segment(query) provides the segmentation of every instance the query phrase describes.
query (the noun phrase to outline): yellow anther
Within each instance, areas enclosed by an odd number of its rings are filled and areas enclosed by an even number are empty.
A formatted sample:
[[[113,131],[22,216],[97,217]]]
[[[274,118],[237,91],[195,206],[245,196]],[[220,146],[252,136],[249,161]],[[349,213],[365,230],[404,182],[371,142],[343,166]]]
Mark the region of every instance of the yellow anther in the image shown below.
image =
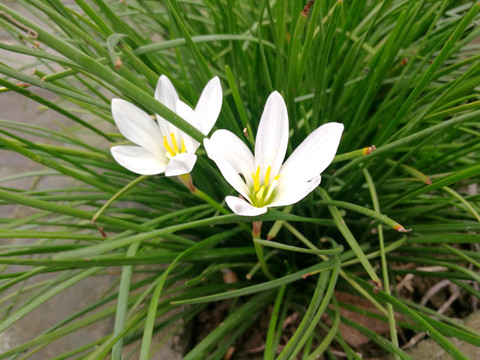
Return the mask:
[[[258,166],[255,174],[252,173],[252,177],[254,181],[254,190],[255,192],[259,190],[260,188],[260,166]]]
[[[282,175],[278,175],[274,177],[274,180],[278,180],[281,176]]]
[[[168,142],[167,138],[165,135],[164,138],[163,144],[168,153],[172,156],[172,157],[176,155],[176,154]]]
[[[265,191],[266,186],[264,185],[262,186],[261,186],[256,195],[256,197],[258,200],[262,200],[263,195]]]
[[[181,153],[185,153],[186,151],[186,147],[183,139],[181,139]]]
[[[175,150],[175,154],[178,154],[179,152],[178,145],[174,134],[172,131],[171,136],[172,141],[174,152]]]
[[[270,165],[267,169],[265,176],[265,185],[268,186],[270,177],[271,167]]]

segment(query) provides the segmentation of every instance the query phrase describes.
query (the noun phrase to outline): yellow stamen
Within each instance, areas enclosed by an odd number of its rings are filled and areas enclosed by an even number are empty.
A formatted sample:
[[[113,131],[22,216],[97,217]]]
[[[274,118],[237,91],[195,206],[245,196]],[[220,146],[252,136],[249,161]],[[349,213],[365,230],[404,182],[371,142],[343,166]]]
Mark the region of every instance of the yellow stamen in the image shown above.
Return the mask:
[[[269,182],[270,174],[271,170],[271,166],[270,165],[267,169],[265,176],[265,185],[268,186]]]
[[[260,188],[260,166],[258,166],[255,174],[252,173],[252,177],[254,181],[254,190],[255,192],[259,190]]]
[[[176,154],[180,153],[179,152],[178,145],[174,134],[172,131],[171,136],[172,142],[175,153]]]
[[[176,154],[169,144],[166,136],[164,136],[164,139],[163,144],[168,153],[172,156],[172,157],[176,155]]]
[[[255,173],[252,173],[253,182],[253,186],[252,193],[250,198],[253,205],[259,207],[264,206],[269,203],[270,198],[273,196],[274,191],[277,186],[279,182],[278,179],[282,176],[280,175],[275,176],[272,180],[270,179],[271,171],[271,166],[268,166],[264,178],[263,184],[261,184],[260,179],[260,173],[261,171],[260,166],[257,166]]]
[[[255,197],[259,200],[262,200],[263,195],[266,187],[265,185],[261,186]]]
[[[186,151],[186,147],[184,143],[184,141],[185,140],[181,139],[181,153],[185,153]]]

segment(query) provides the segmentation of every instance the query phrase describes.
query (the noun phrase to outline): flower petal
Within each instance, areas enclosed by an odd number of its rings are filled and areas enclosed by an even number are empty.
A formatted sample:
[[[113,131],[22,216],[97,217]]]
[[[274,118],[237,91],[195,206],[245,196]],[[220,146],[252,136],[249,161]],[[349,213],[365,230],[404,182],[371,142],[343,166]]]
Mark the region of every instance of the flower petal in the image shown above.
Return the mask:
[[[144,148],[135,146],[115,146],[111,148],[111,152],[115,160],[122,166],[135,173],[145,175],[151,175],[163,173],[167,166],[168,160],[166,157],[162,157],[152,153]]]
[[[224,177],[233,188],[247,199],[249,191],[247,185],[252,183],[251,175],[254,168],[254,158],[251,152],[248,148],[237,136],[230,132],[224,129],[215,131],[211,138],[204,140],[204,144],[208,157],[215,162]]]
[[[255,144],[255,155],[256,165],[261,167],[260,177],[263,178],[268,167],[271,166],[271,172],[272,176],[276,176],[284,160],[287,148],[289,135],[288,124],[288,116],[285,103],[281,95],[275,91],[268,98],[261,118],[257,133]]]
[[[343,124],[333,122],[322,125],[318,128],[305,139],[290,156],[281,168],[280,173],[284,182],[306,182],[323,172],[329,165],[335,156],[342,134],[344,128]]]
[[[232,196],[226,196],[226,203],[235,214],[242,216],[255,216],[263,214],[267,211],[266,207],[259,208],[255,207],[250,204],[245,200],[241,198]]]
[[[252,153],[246,144],[233,133],[225,129],[221,129],[214,132],[210,139],[210,141],[214,143],[220,151],[222,156],[230,163],[237,173],[239,173],[246,178],[247,184],[249,183],[248,179],[252,179],[252,172],[254,172],[254,158]]]
[[[223,99],[222,89],[219,78],[216,76],[208,82],[203,91],[196,106],[195,111],[199,120],[199,129],[205,136],[209,133],[215,124],[220,113]]]
[[[171,110],[175,112],[176,108],[176,103],[179,99],[178,95],[173,85],[169,79],[165,75],[161,75],[157,83],[155,91],[155,96],[154,94],[155,99],[167,107]]]
[[[145,112],[136,106],[122,99],[113,99],[111,105],[113,118],[122,135],[133,143],[145,148],[151,152],[157,154],[162,153],[161,143],[162,135],[155,121]]]
[[[155,91],[155,99],[156,99],[171,110],[176,113],[177,111],[176,107],[179,97],[172,83],[166,76],[162,75],[159,79]],[[162,117],[160,115],[156,114],[158,124],[160,128],[163,135],[169,137],[172,132],[178,139],[178,130],[172,124]]]
[[[196,128],[200,129],[198,120],[196,112],[188,105],[180,100],[178,100],[176,106],[177,114],[180,116],[190,124]],[[176,135],[179,140],[182,139],[184,140],[186,148],[189,153],[195,153],[199,146],[201,144],[195,140],[184,132],[177,128],[172,125],[172,127],[177,131]]]
[[[268,206],[269,207],[285,206],[293,204],[298,202],[308,195],[311,192],[319,185],[322,177],[318,175],[311,180],[307,182],[303,182],[295,184],[291,182],[287,184],[283,184],[279,185],[275,198]]]
[[[196,154],[184,153],[180,153],[172,158],[168,164],[165,171],[165,175],[169,177],[172,176],[176,176],[186,174],[191,172],[193,168],[197,158]]]

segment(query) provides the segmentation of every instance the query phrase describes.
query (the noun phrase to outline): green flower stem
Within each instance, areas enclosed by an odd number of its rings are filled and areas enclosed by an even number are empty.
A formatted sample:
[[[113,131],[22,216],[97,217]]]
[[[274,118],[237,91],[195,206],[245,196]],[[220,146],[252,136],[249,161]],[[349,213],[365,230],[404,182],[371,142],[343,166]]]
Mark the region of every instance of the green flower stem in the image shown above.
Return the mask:
[[[254,221],[253,224],[252,234],[254,245],[258,260],[259,260],[260,266],[264,274],[269,280],[273,280],[274,278],[273,276],[267,268],[264,256],[263,249],[262,245],[255,240],[260,240],[261,234],[262,221]]]

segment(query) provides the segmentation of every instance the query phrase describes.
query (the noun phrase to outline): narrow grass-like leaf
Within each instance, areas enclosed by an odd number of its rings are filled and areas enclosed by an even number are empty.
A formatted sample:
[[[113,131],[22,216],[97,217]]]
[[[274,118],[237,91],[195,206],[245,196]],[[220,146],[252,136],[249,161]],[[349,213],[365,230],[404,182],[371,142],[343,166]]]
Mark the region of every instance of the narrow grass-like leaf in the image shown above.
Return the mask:
[[[317,325],[328,306],[333,295],[340,268],[340,264],[336,256],[332,272],[324,272],[320,275],[318,283],[314,294],[312,300],[302,321],[293,335],[277,359],[289,359],[298,354],[307,341],[313,334]]]
[[[276,346],[274,346],[275,331],[279,324],[278,322],[279,318],[280,308],[285,294],[286,286],[281,286],[277,294],[272,311],[272,315],[271,315],[266,338],[265,343],[264,360],[273,360],[275,355],[275,350]]]
[[[329,209],[336,224],[338,228],[352,249],[355,253],[357,257],[371,278],[375,283],[380,285],[381,282],[373,268],[353,235],[346,225],[339,211],[336,206],[328,205]],[[321,188],[317,190],[326,201],[331,201],[331,200],[327,193]]]

